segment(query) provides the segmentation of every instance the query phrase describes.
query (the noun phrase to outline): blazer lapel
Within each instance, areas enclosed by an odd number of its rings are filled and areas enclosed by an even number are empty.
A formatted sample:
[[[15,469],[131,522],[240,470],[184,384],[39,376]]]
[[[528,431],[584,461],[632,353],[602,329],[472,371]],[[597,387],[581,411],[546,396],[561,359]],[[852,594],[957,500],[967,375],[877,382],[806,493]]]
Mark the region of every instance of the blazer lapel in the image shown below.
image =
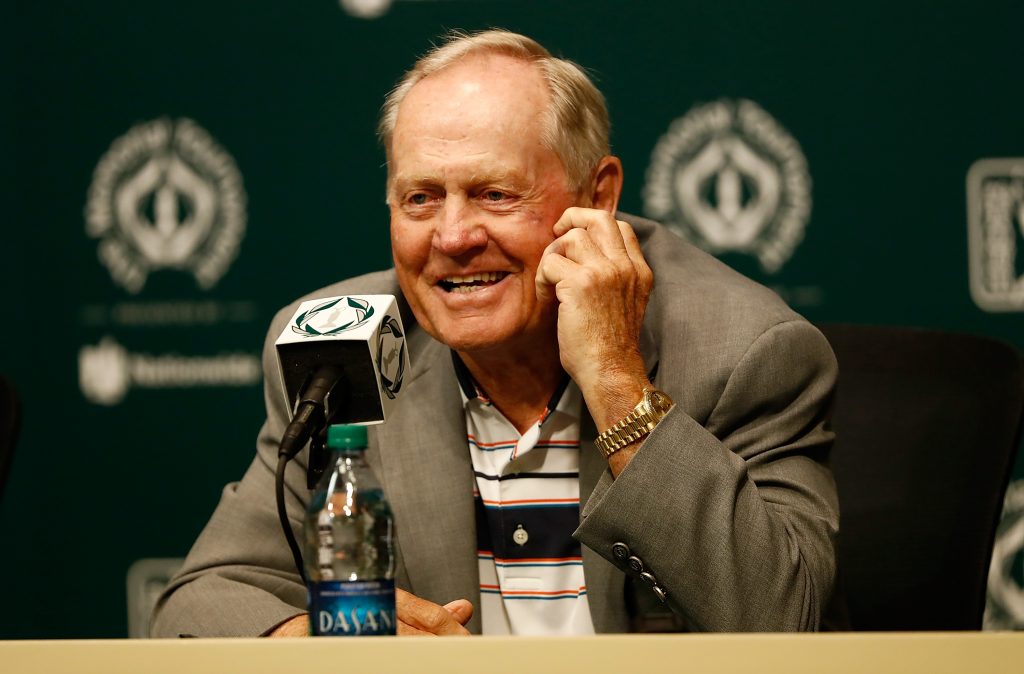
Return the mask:
[[[448,349],[417,328],[409,338],[413,367],[405,395],[386,424],[379,427],[376,433],[380,465],[379,473],[396,518],[397,537],[412,593],[441,605],[459,598],[469,599],[479,610],[480,602],[472,467],[466,439],[464,412]],[[478,610],[466,627],[476,634],[481,630]]]

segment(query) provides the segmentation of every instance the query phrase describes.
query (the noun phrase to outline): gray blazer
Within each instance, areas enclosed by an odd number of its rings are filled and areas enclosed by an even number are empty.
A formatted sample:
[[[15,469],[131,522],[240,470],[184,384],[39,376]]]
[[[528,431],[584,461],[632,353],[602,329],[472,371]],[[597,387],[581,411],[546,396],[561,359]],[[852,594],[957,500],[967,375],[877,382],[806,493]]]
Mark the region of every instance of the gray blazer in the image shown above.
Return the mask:
[[[633,223],[656,280],[646,317],[641,350],[657,384],[678,403],[643,444],[627,468],[615,480],[592,442],[597,433],[588,417],[582,425],[580,469],[581,519],[578,531],[593,622],[598,632],[628,631],[630,616],[625,590],[627,577],[640,577],[627,561],[630,556],[666,591],[669,604],[694,630],[817,630],[834,582],[838,506],[833,478],[824,464],[833,437],[826,423],[838,368],[826,339],[769,290],[750,281],[653,222],[621,215]],[[371,429],[368,459],[381,480],[395,512],[398,546],[396,585],[439,604],[465,597],[479,607],[472,472],[459,389],[447,348],[424,333],[404,308],[412,365],[405,394],[388,423]],[[267,335],[263,356],[267,418],[258,436],[256,458],[241,481],[226,486],[220,504],[158,604],[153,625],[153,636],[256,636],[304,610],[306,595],[275,516],[274,486],[277,446],[290,410],[279,387],[274,342],[298,303],[278,312]],[[392,270],[341,281],[306,297],[380,293],[401,294]],[[287,468],[287,508],[299,539],[307,497],[304,452]],[[479,633],[478,615],[467,626]]]

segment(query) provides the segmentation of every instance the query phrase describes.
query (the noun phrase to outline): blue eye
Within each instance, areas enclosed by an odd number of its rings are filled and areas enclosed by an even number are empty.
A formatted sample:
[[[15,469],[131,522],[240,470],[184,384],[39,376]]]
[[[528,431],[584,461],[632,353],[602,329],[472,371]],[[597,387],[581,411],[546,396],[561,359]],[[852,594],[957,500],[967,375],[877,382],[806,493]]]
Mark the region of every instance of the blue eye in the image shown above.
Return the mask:
[[[414,205],[423,205],[427,203],[428,199],[428,195],[424,193],[415,193],[409,197],[408,201]]]
[[[499,201],[505,198],[504,193],[496,190],[490,190],[485,193],[485,198],[490,201]]]

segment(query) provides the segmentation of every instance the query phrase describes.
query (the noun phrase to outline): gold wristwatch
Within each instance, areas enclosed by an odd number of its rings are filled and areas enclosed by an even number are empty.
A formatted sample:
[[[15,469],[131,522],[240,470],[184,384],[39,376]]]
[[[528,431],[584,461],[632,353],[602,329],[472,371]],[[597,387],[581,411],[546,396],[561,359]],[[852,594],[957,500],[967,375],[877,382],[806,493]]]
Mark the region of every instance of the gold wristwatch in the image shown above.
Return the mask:
[[[674,405],[673,401],[665,392],[652,388],[644,388],[642,399],[629,414],[610,428],[599,434],[595,441],[595,445],[607,458],[619,450],[644,438],[649,434]]]

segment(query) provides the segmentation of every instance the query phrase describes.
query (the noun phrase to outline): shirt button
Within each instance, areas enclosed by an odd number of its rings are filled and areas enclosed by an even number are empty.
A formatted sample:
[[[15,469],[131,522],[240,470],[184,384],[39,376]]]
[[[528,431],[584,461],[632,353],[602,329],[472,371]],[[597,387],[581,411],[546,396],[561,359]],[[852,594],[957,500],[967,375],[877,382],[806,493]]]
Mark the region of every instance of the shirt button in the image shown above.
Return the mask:
[[[522,525],[518,525],[516,531],[512,535],[513,541],[517,544],[521,546],[526,544],[529,538],[528,532],[524,529]]]
[[[621,542],[615,542],[612,547],[612,553],[614,558],[620,561],[623,561],[630,556],[630,550],[628,546]]]

